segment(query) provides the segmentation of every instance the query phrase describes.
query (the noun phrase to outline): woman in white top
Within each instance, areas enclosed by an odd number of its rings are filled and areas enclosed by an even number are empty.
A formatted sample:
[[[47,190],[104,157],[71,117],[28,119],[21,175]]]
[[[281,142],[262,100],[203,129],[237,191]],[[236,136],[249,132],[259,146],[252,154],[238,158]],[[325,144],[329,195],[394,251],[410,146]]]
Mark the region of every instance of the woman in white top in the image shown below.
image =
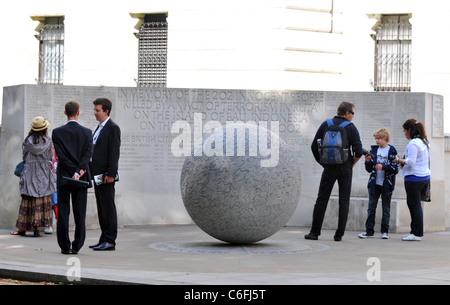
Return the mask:
[[[396,160],[402,167],[402,172],[401,174],[404,178],[404,182],[407,198],[407,203],[411,216],[411,229],[410,234],[405,235],[402,239],[407,241],[414,240],[420,240],[423,235],[423,213],[421,203],[421,191],[428,183],[430,179],[429,156],[429,143],[427,138],[424,124],[414,119],[408,119],[403,125],[405,137],[410,140],[405,149],[405,158],[401,159],[397,158]]]

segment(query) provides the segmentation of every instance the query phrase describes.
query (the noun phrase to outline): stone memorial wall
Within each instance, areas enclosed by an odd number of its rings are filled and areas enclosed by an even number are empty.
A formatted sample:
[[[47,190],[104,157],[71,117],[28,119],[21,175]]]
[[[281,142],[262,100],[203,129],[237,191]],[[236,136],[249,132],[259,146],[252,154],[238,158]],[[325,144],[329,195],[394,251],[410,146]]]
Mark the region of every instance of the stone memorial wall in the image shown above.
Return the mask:
[[[77,100],[81,105],[80,123],[94,130],[97,124],[93,112],[93,100],[99,97],[109,97],[113,103],[111,117],[121,127],[122,135],[121,155],[119,164],[120,180],[116,185],[116,193],[120,225],[158,224],[176,224],[193,223],[183,205],[180,193],[180,173],[185,157],[194,142],[207,133],[210,126],[226,126],[227,122],[253,122],[257,124],[267,124],[267,129],[274,131],[278,127],[279,136],[300,160],[302,183],[301,197],[297,209],[288,224],[299,226],[310,226],[312,210],[316,197],[322,168],[315,161],[311,153],[310,146],[318,126],[326,119],[334,116],[340,102],[345,100],[356,104],[354,123],[360,131],[364,149],[368,149],[375,144],[372,132],[381,127],[387,127],[391,133],[391,142],[402,154],[407,143],[403,133],[402,124],[406,119],[415,118],[425,123],[433,147],[432,156],[438,158],[444,154],[443,129],[443,96],[424,93],[327,92],[323,91],[259,91],[255,90],[138,88],[20,85],[4,88],[3,111],[0,144],[1,207],[0,226],[9,228],[14,225],[19,204],[18,179],[12,173],[15,166],[21,159],[21,142],[30,129],[30,122],[34,116],[43,115],[52,123],[48,131],[65,123],[64,104],[70,100]],[[349,222],[349,229],[362,230],[366,219],[368,175],[361,160],[354,168],[354,174]],[[403,181],[399,175],[397,186],[392,199],[392,227],[402,230],[409,226]],[[432,162],[433,180],[433,199],[439,200],[439,187],[444,188],[444,171]],[[324,228],[335,226],[337,186],[335,187],[329,206]],[[88,226],[96,226],[95,198],[91,189],[88,200]],[[437,214],[446,214],[443,195],[441,205],[434,203],[430,211]],[[442,220],[438,219],[427,229],[432,230],[441,228]]]

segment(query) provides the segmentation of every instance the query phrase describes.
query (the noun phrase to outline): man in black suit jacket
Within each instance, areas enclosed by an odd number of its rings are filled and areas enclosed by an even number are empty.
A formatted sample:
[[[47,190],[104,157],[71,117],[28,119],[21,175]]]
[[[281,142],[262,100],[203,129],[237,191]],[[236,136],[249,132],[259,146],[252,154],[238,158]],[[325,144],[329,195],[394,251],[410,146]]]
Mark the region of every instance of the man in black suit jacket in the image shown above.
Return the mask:
[[[97,244],[89,246],[97,251],[106,250],[115,250],[117,231],[117,213],[115,203],[115,178],[118,173],[118,164],[120,152],[121,135],[121,131],[118,125],[111,120],[110,115],[112,106],[112,102],[106,98],[98,98],[93,102],[94,106],[94,114],[99,124],[93,136],[93,141],[94,147],[91,164],[92,176],[103,175],[103,184],[100,185],[94,184],[99,222],[101,230],[101,235]]]
[[[85,224],[87,200],[87,188],[92,187],[90,171],[88,166],[92,153],[93,148],[91,135],[92,131],[77,122],[79,114],[79,103],[75,101],[69,101],[65,106],[65,113],[68,120],[67,124],[53,130],[52,135],[52,139],[58,160],[57,173],[58,218],[57,221],[57,240],[63,254],[77,254],[85,242]],[[73,242],[70,242],[69,233],[70,197],[72,195],[72,206],[75,223],[75,234]],[[65,179],[71,178],[75,180]]]

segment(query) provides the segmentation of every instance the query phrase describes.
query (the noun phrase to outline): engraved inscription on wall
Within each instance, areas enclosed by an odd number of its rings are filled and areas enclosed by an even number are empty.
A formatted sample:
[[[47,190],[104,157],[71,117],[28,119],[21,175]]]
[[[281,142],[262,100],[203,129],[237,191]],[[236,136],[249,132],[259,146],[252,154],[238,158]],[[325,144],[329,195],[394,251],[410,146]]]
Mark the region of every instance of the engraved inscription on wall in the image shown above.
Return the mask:
[[[208,121],[216,121],[223,127],[229,122],[267,122],[269,131],[273,122],[278,122],[280,137],[300,161],[302,177],[307,177],[309,183],[302,187],[316,193],[323,167],[316,163],[311,152],[311,144],[319,125],[328,118],[335,116],[339,103],[345,100],[355,104],[356,110],[353,122],[359,130],[364,148],[368,149],[375,144],[372,132],[381,127],[388,127],[391,133],[391,144],[395,146],[400,155],[404,155],[404,150],[408,142],[403,133],[402,124],[406,119],[413,118],[427,123],[429,138],[443,135],[443,100],[441,96],[423,93],[359,92],[230,90],[222,89],[212,89],[101,87],[55,86],[44,86],[26,85],[24,99],[24,136],[29,132],[31,119],[37,115],[43,115],[51,121],[50,130],[66,123],[64,112],[64,104],[70,100],[77,100],[81,105],[80,123],[85,126],[94,130],[97,125],[93,112],[93,100],[99,97],[109,97],[113,102],[112,119],[118,123],[122,132],[122,141],[119,167],[121,175],[120,194],[140,192],[159,196],[150,203],[145,196],[135,204],[147,205],[179,195],[179,176],[185,157],[174,155],[171,148],[173,140],[180,135],[172,131],[175,122],[184,121],[193,129],[195,118],[201,117],[200,134]],[[354,182],[352,190],[354,196],[366,196],[368,174],[364,168],[363,158],[354,168]],[[304,196],[315,196],[310,192],[303,192]],[[191,145],[194,141],[194,130],[192,131]]]
[[[98,97],[109,97],[113,102],[112,118],[121,126],[122,138],[120,165],[121,172],[126,176],[142,171],[150,175],[155,183],[163,179],[173,179],[181,170],[185,158],[174,156],[171,150],[171,143],[177,135],[171,132],[172,125],[177,121],[185,121],[193,128],[195,114],[201,114],[202,127],[207,121],[216,121],[224,126],[228,122],[267,122],[270,130],[271,122],[279,122],[279,135],[301,162],[302,174],[309,177],[319,178],[322,171],[322,167],[315,162],[310,149],[311,144],[318,127],[326,119],[334,116],[340,102],[345,100],[354,103],[356,107],[356,113],[353,121],[360,133],[364,148],[368,149],[375,144],[372,132],[381,127],[388,127],[391,133],[391,141],[401,156],[408,141],[403,135],[402,124],[406,119],[413,117],[421,121],[425,121],[425,105],[426,95],[422,93],[371,93],[349,92],[282,91],[237,90],[214,89],[164,89],[60,86],[26,86],[24,136],[28,133],[31,120],[35,115],[43,115],[51,121],[50,131],[55,127],[65,124],[64,105],[69,100],[77,100],[81,105],[80,123],[93,130],[98,125],[94,117],[92,101]],[[432,137],[443,135],[443,100],[441,96],[430,95],[432,99]],[[354,175],[366,178],[367,174],[361,161]]]
[[[443,98],[442,96],[432,96],[432,136],[435,137],[444,137],[444,130],[443,113],[444,109]]]
[[[121,158],[121,167],[132,170],[144,167],[154,171],[169,171],[178,172],[181,168],[184,158],[173,156],[170,150],[170,144],[175,135],[171,133],[171,127],[174,122],[182,120],[193,126],[194,122],[194,114],[201,113],[202,125],[208,121],[217,121],[223,124],[240,121],[245,122],[253,121],[257,124],[261,121],[271,122],[275,121],[279,122],[280,137],[299,155],[302,150],[301,146],[309,146],[312,140],[309,123],[316,118],[318,113],[322,113],[323,103],[323,92],[273,91],[208,90],[196,89],[157,89],[149,90],[134,88],[119,88],[118,98],[121,109],[121,121],[126,123],[128,129],[122,129],[122,148],[126,155]]]
[[[24,138],[29,132],[31,127],[30,125],[34,117],[39,116],[43,116],[50,120],[51,125],[52,129],[54,126],[53,121],[53,108],[52,91],[50,90],[43,89],[39,87],[30,87],[32,86],[26,88],[25,93],[25,99],[26,103],[24,108]]]

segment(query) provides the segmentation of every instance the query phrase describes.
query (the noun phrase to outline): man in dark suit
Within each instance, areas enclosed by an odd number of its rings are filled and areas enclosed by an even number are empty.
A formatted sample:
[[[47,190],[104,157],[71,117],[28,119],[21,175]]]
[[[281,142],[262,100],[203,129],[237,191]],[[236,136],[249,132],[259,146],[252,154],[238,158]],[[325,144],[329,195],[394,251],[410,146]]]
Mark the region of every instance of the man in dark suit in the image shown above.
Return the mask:
[[[58,214],[57,223],[57,240],[63,254],[77,254],[85,242],[85,226],[87,199],[87,188],[92,187],[91,178],[89,167],[89,161],[91,157],[93,148],[91,135],[92,131],[77,122],[79,114],[79,103],[75,101],[69,101],[65,106],[65,114],[68,120],[67,124],[53,130],[52,137],[56,154],[58,158],[57,177]],[[75,233],[73,243],[70,242],[69,233],[70,198],[72,195],[72,206],[75,223]]]
[[[117,213],[115,203],[115,178],[118,173],[118,164],[120,152],[121,134],[119,126],[111,120],[110,115],[112,106],[112,102],[106,98],[98,98],[93,102],[94,106],[94,114],[99,124],[93,136],[93,140],[94,148],[92,157],[91,168],[93,176],[103,175],[103,184],[98,185],[94,183],[94,187],[96,199],[99,222],[101,230],[101,235],[97,244],[89,246],[97,251],[108,250],[115,250],[117,231]]]

